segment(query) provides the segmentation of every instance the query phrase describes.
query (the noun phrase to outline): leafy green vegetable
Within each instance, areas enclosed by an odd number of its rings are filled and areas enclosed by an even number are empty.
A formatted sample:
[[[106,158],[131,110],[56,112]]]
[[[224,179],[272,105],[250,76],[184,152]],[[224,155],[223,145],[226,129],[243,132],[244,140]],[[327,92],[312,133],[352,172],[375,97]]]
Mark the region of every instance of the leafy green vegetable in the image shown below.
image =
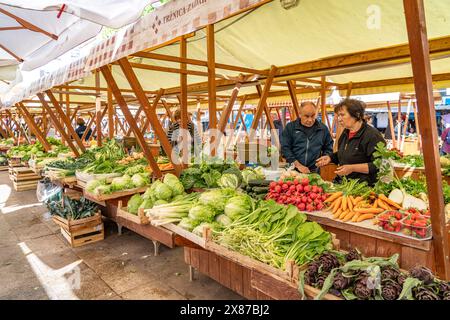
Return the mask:
[[[143,187],[149,184],[149,179],[148,174],[139,173],[135,173],[131,178],[132,184],[133,182],[134,187],[138,188]]]
[[[123,176],[114,178],[111,183],[111,189],[114,191],[118,191],[130,189],[133,189],[134,187],[133,181],[132,181],[130,176],[126,175]]]
[[[101,185],[105,185],[106,184],[106,180],[100,180],[95,179],[88,181],[86,185],[86,189],[87,191],[92,193],[97,187]]]
[[[220,178],[218,182],[218,185],[222,188],[228,188],[237,189],[239,186],[239,180],[237,176],[233,174],[228,173],[224,173]]]
[[[252,210],[252,199],[247,195],[239,195],[229,199],[226,204],[224,210],[225,215],[229,217],[231,220],[235,220],[241,216],[250,213]]]
[[[163,183],[156,185],[154,192],[155,197],[160,200],[164,200],[167,201],[171,199],[173,194],[171,188]]]
[[[140,206],[144,201],[140,194],[135,194],[129,199],[128,203],[128,207],[127,209],[129,213],[136,214],[138,213],[138,209]]]
[[[150,199],[143,199],[143,201],[139,207],[139,208],[148,209],[152,208],[154,204],[152,200]]]
[[[196,204],[198,205],[193,206],[189,211],[188,217],[193,221],[202,222],[212,222],[217,214],[217,213],[214,208],[208,205]]]
[[[184,217],[179,223],[178,226],[186,230],[191,231],[197,226],[197,221],[193,220],[188,217]]]
[[[218,211],[223,212],[228,199],[235,195],[237,193],[232,189],[215,189],[202,193],[200,196],[199,201],[201,204],[208,205]]]

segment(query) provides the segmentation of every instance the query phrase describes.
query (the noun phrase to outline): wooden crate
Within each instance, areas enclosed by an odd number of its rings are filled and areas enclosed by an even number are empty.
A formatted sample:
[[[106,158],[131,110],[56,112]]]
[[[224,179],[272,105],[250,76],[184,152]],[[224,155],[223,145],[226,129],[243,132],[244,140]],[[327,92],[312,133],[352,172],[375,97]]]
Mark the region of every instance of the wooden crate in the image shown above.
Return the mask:
[[[61,227],[70,232],[72,232],[77,231],[86,227],[91,227],[96,226],[102,223],[102,217],[100,211],[98,211],[95,215],[86,218],[74,220],[70,219],[66,219],[59,216],[54,216],[52,217],[53,221]]]
[[[126,207],[123,207],[123,203],[120,199],[118,205],[117,213],[116,215],[126,220],[131,221],[137,224],[146,225],[150,223],[150,219],[146,216],[143,208],[140,208],[137,215],[128,212]]]
[[[9,166],[7,165],[3,165],[5,166],[0,166],[0,171],[5,171],[9,170]]]
[[[62,227],[61,228],[61,232],[64,237],[69,243],[73,247],[77,247],[96,242],[100,241],[104,239],[104,229],[103,222],[95,226],[91,227],[83,227],[76,231],[71,232]]]

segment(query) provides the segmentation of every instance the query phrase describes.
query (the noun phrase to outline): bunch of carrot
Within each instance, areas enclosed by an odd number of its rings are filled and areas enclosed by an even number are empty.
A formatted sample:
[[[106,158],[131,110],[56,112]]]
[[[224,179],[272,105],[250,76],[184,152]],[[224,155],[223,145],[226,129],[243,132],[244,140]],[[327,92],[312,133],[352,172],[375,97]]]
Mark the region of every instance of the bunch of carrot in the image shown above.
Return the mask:
[[[329,204],[328,208],[333,214],[333,218],[341,220],[345,222],[349,221],[356,222],[360,222],[365,220],[374,218],[378,214],[386,210],[399,209],[400,206],[382,194],[378,196],[372,204],[370,203],[361,196],[355,197],[350,195],[346,195],[342,192],[335,192],[328,197],[325,201],[326,204]]]

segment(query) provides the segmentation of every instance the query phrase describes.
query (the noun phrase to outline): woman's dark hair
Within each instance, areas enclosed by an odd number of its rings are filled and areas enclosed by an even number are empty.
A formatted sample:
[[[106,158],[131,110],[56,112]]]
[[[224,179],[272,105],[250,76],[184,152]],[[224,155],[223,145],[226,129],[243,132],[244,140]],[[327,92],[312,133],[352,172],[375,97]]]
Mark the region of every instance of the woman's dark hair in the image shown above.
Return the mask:
[[[78,118],[77,121],[77,125],[81,125],[79,126],[84,125],[85,125],[85,122],[83,118]]]
[[[346,107],[347,111],[350,115],[350,116],[358,121],[362,121],[364,120],[364,116],[366,105],[365,103],[359,100],[346,98],[347,99],[344,99],[336,105],[334,109],[335,113],[339,112],[340,111],[345,107]]]

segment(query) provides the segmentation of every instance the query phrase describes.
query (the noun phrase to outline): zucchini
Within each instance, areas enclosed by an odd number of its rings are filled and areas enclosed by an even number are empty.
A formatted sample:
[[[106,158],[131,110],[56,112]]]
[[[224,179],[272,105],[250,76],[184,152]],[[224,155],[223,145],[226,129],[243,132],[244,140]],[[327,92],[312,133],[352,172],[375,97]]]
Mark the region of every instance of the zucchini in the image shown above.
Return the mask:
[[[254,193],[259,194],[264,193],[268,193],[269,189],[269,187],[253,187],[252,190]]]
[[[269,186],[269,184],[273,181],[269,180],[249,180],[248,183],[248,185],[253,187],[257,186],[261,186],[261,187],[265,186]]]
[[[257,200],[264,200],[266,196],[266,194],[258,194],[253,197]]]

